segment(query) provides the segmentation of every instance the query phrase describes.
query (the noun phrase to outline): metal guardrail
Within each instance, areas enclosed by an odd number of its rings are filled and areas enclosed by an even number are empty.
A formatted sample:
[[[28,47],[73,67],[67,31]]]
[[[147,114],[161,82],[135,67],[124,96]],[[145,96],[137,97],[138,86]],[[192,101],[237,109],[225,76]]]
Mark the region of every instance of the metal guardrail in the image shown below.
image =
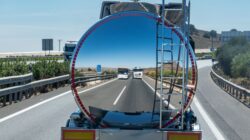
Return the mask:
[[[248,107],[250,108],[250,90],[247,89],[242,87],[227,80],[217,74],[213,69],[212,67],[210,74],[214,82],[219,86],[226,92],[228,93],[235,98],[244,104]]]
[[[6,103],[12,104],[13,100],[14,102],[21,101],[23,98],[24,95],[26,99],[30,97],[35,93],[38,91],[42,91],[48,87],[59,87],[60,84],[63,84],[68,83],[69,79],[69,75],[64,75],[62,76],[55,77],[53,78],[45,79],[28,83],[23,85],[15,86],[2,89],[0,89],[0,105],[6,106]],[[115,75],[103,75],[101,76],[95,75],[93,76],[79,77],[75,79],[77,85],[78,84],[85,83],[87,82],[99,80],[104,80],[114,78],[117,76]]]
[[[90,76],[76,77],[75,80],[75,84],[86,83],[87,82],[99,80],[104,80],[114,78],[118,75],[114,74],[110,74],[108,75],[94,75]]]
[[[10,85],[14,86],[28,83],[32,81],[33,79],[33,74],[31,73],[27,74],[18,76],[12,76],[0,78],[0,87],[7,86],[5,85]]]
[[[28,98],[38,91],[42,91],[48,87],[57,87],[62,83],[64,84],[68,82],[69,78],[69,75],[64,75],[62,76],[55,77],[53,78],[45,79],[28,83],[23,85],[15,86],[2,89],[0,89],[0,104],[1,102],[4,107],[8,101],[10,105],[11,103],[12,105],[12,101],[16,102],[19,100],[20,102],[23,98],[24,95],[26,99]]]

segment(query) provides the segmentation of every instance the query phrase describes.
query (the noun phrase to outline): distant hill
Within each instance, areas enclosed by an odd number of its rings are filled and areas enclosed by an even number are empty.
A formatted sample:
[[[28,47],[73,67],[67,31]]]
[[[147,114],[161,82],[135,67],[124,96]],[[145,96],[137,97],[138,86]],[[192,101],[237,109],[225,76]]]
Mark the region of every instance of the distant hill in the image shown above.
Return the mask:
[[[195,42],[195,47],[198,49],[207,49],[211,48],[212,44],[209,34],[210,31],[206,31],[198,29],[193,29],[193,31],[191,27],[191,35],[193,39]],[[217,48],[221,45],[220,40],[220,33],[219,35],[218,33],[216,38],[214,38],[214,47]]]

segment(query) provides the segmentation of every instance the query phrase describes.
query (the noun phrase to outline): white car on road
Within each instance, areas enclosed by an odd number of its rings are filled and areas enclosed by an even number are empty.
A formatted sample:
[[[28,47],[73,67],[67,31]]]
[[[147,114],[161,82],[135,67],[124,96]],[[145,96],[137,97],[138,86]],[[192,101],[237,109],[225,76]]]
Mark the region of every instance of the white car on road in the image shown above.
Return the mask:
[[[133,69],[133,78],[142,79],[143,73],[143,69]]]
[[[118,68],[118,73],[117,78],[120,79],[128,79],[129,75],[129,69],[125,68]]]

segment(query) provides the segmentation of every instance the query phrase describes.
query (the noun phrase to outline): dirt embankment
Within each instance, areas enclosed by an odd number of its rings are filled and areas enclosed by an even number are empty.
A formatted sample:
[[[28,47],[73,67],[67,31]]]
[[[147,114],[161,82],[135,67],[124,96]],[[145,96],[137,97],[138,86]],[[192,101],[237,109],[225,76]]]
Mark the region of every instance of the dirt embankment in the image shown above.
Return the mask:
[[[209,31],[207,31],[196,29],[196,31],[191,35],[193,39],[195,42],[196,49],[207,49],[211,48],[212,44],[212,42],[209,36],[207,35],[209,35]],[[217,34],[217,36],[218,37],[214,38],[214,47],[217,48],[221,46],[220,38],[220,34]]]

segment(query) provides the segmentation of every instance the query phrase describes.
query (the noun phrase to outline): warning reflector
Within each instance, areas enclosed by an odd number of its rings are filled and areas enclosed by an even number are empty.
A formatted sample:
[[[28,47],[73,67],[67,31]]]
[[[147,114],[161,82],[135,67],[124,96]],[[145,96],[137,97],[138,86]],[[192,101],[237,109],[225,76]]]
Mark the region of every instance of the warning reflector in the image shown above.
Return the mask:
[[[61,140],[95,140],[95,130],[90,130],[78,129],[62,128],[61,133],[61,138],[62,136]]]
[[[167,132],[167,140],[201,140],[201,133],[200,131],[194,132],[179,132],[173,131],[175,132]]]

